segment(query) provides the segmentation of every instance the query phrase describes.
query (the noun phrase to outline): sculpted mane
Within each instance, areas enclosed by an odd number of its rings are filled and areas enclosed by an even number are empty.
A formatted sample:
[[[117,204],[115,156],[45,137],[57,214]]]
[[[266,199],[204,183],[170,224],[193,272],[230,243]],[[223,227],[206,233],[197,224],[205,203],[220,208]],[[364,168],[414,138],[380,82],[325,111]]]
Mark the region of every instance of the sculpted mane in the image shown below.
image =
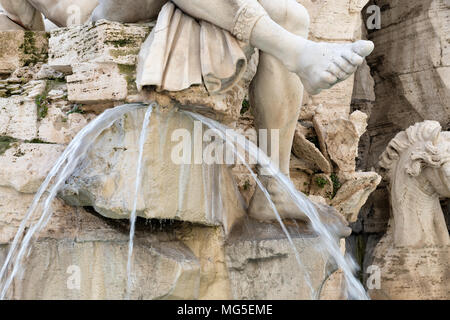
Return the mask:
[[[399,133],[389,144],[386,150],[380,157],[380,167],[387,171],[387,177],[389,177],[392,170],[396,168],[398,162],[403,154],[412,148],[416,148],[410,151],[410,160],[406,167],[406,172],[412,176],[418,176],[421,172],[424,165],[432,167],[441,167],[443,160],[439,153],[439,148],[436,146],[442,129],[441,125],[435,121],[425,121],[410,127],[406,130]]]

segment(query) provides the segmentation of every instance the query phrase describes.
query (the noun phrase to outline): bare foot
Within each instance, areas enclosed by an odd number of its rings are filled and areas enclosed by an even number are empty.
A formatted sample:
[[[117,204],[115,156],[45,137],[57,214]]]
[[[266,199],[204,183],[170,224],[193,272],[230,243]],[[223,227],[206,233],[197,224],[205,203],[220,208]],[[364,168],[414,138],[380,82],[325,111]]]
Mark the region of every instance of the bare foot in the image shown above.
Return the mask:
[[[374,50],[374,44],[370,41],[358,41],[354,43],[344,44],[327,43],[323,42],[319,43],[299,38],[298,53],[296,56],[296,62],[290,66],[287,67],[299,76],[306,90],[313,95],[320,93],[323,89],[328,89],[351,76],[363,62],[365,58]]]
[[[268,176],[258,176],[264,186],[266,187],[271,199],[282,219],[291,219],[300,220],[305,222],[309,222],[309,219],[304,212],[301,211],[293,201],[286,190],[283,190],[275,178]],[[345,218],[333,208],[325,205],[315,204],[320,217],[321,221],[339,237],[346,237],[350,235],[351,231]],[[270,203],[260,188],[257,188],[251,200],[248,212],[249,216],[257,220],[264,221],[273,221],[277,219]]]

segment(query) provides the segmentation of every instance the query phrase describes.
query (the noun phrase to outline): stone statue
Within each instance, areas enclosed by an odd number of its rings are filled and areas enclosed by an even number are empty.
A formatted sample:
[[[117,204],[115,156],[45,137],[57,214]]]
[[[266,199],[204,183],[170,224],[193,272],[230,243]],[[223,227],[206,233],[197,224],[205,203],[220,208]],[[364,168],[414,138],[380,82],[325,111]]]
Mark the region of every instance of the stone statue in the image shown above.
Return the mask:
[[[130,23],[157,20],[156,25],[140,51],[137,82],[139,88],[155,85],[159,90],[180,91],[195,85],[204,84],[210,94],[219,93],[227,90],[237,83],[245,70],[249,55],[256,47],[260,52],[258,70],[250,90],[251,103],[254,109],[256,129],[279,129],[279,169],[289,177],[289,164],[293,138],[299,114],[304,87],[310,94],[317,94],[350,77],[363,62],[365,57],[371,53],[374,47],[371,41],[360,41],[348,44],[318,43],[307,40],[310,20],[307,10],[294,0],[172,0],[101,0],[97,1],[85,0],[0,0],[1,4],[6,11],[9,22],[26,29],[43,30],[39,12],[59,26],[66,26],[70,17],[67,9],[73,5],[79,6],[81,21],[105,19]],[[258,174],[266,186],[283,218],[293,218],[307,221],[307,217],[295,207],[272,178],[261,167]],[[250,204],[249,214],[256,219],[264,220],[274,215],[263,193],[257,190]]]
[[[450,255],[450,241],[449,234],[440,204],[440,198],[450,198],[450,132],[443,132],[439,123],[434,121],[426,121],[417,124],[398,134],[389,144],[381,159],[380,165],[385,171],[386,178],[389,182],[389,186],[391,206],[391,217],[387,232],[376,247],[372,264],[381,268],[381,289],[372,291],[373,298],[406,299],[433,299],[446,298],[450,289],[449,259]]]

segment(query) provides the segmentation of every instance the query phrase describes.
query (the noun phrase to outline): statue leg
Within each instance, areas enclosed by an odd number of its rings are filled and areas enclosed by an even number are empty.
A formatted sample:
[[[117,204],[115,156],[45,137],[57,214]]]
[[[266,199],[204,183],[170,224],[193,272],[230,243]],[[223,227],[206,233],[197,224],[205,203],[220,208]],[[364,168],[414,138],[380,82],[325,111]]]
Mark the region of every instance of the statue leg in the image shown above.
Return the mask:
[[[129,1],[123,0],[98,0],[99,6],[94,11],[92,15],[92,20],[95,21],[102,19],[104,19],[126,23],[133,23],[145,21],[156,18],[161,8],[169,0],[133,0]]]
[[[279,150],[273,150],[279,153],[279,167],[281,172],[289,177],[290,159],[293,139],[299,116],[303,94],[303,86],[299,78],[296,74],[289,71],[283,63],[271,55],[260,51],[260,60],[257,73],[251,85],[250,97],[255,117],[255,125],[258,130],[267,129],[268,135],[267,141],[268,145],[268,155],[272,157],[270,153],[271,129],[279,130]],[[259,0],[273,20],[287,30],[300,37],[307,38],[309,30],[309,17],[306,9],[294,0]],[[273,177],[265,175],[263,167],[259,174],[259,178],[267,189],[281,217],[308,221],[307,216],[297,208],[290,198]],[[259,220],[275,220],[275,215],[266,197],[258,187],[250,203],[249,216]],[[345,236],[352,232],[346,226],[346,221],[339,213],[330,211],[321,216],[323,222],[339,226],[338,235]]]
[[[282,62],[273,56],[264,52],[260,52],[260,60],[257,73],[252,83],[250,90],[250,97],[251,103],[254,108],[255,124],[257,129],[268,129],[267,148],[268,156],[277,156],[279,161],[279,168],[282,173],[289,176],[289,167],[293,138],[299,116],[303,93],[303,86],[298,76],[294,73],[290,72]],[[307,38],[309,30],[309,16],[305,8],[293,0],[281,0],[277,1],[269,0],[261,0],[260,2],[264,7],[272,19],[285,29],[303,38]],[[271,155],[271,143],[272,139],[271,134],[272,129],[279,130],[279,151],[278,155]]]
[[[289,167],[293,138],[298,120],[303,96],[303,86],[298,76],[294,73],[290,72],[280,60],[267,53],[260,51],[260,59],[257,72],[250,88],[250,100],[255,119],[255,125],[257,130],[267,129],[267,155],[271,157],[278,157],[280,172],[289,177]],[[273,1],[269,0],[261,0],[260,2],[268,12],[272,19],[287,30],[296,35],[307,38],[309,30],[309,16],[305,9],[294,1],[288,0]],[[276,181],[265,172],[263,168],[259,168],[259,178],[268,190],[282,218],[295,218],[306,221],[307,217],[292,205],[291,201],[283,198],[278,199],[274,193],[283,194]],[[276,218],[264,194],[257,188],[249,206],[249,215],[258,220],[270,220]],[[278,130],[279,137],[278,142],[279,150],[273,149],[271,145],[272,137],[272,130]],[[272,150],[280,153],[277,155],[271,155]]]
[[[364,58],[371,53],[374,47],[371,41],[360,41],[348,44],[318,43],[310,41],[285,29],[271,17],[261,4],[256,0],[172,0],[177,6],[190,15],[196,18],[205,20],[230,32],[240,40],[249,42],[258,49],[275,57],[285,65],[288,70],[297,74],[308,92],[312,94],[317,94],[350,77],[363,62]],[[268,10],[275,8],[283,10],[284,1],[274,1],[270,4],[264,2]],[[303,15],[298,19],[304,19]]]
[[[45,30],[43,18],[41,14],[26,0],[0,0],[0,4],[6,12],[7,17],[11,20],[16,24],[24,29],[31,30],[41,31]],[[8,28],[7,30],[18,30],[17,26],[12,25],[6,22],[8,21],[2,19],[1,27]]]

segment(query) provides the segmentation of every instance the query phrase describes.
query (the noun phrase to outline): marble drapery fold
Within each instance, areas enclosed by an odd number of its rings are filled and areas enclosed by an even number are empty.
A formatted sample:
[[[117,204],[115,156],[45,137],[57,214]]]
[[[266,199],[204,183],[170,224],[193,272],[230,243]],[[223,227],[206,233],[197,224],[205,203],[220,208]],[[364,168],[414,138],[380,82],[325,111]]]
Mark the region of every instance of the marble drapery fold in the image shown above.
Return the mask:
[[[137,76],[137,85],[140,90],[145,86],[156,86],[158,90],[179,91],[186,89],[194,85],[204,84],[210,94],[226,92],[239,81],[247,68],[248,54],[246,54],[249,45],[236,39],[227,31],[217,27],[205,21],[198,21],[183,12],[169,1],[160,11],[156,25],[143,45],[139,54]]]

